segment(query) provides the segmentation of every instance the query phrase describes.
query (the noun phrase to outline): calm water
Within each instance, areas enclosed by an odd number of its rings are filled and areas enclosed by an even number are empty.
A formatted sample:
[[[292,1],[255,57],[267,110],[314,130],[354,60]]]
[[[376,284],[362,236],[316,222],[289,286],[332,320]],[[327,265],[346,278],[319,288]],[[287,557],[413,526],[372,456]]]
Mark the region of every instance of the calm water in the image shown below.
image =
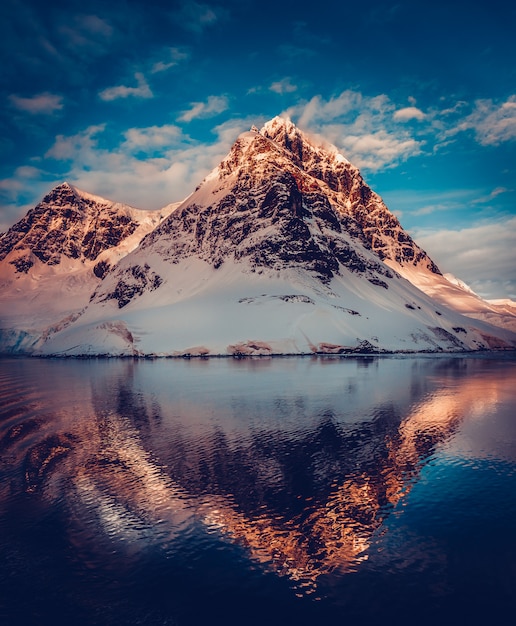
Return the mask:
[[[1,360],[0,370],[0,623],[6,626],[51,625],[309,625],[510,624],[516,609],[516,358],[486,355],[481,358],[452,357],[315,359],[305,358],[242,360]]]

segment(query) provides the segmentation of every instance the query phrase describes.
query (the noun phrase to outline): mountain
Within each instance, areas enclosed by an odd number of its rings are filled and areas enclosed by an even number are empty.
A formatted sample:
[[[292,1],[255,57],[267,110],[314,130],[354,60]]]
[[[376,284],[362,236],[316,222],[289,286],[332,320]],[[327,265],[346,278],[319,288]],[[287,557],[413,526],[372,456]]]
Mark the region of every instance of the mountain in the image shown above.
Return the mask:
[[[401,276],[404,272],[436,285],[446,280],[427,254],[413,241],[379,197],[364,182],[358,170],[333,148],[303,134],[289,121],[276,117],[259,130],[254,127],[239,137],[226,157],[192,194],[142,239],[139,245],[108,270],[94,290],[87,306],[77,308],[71,317],[46,329],[32,348],[38,354],[69,354],[161,355],[342,353],[354,351],[449,351],[516,347],[516,334],[464,316],[449,307],[446,300],[437,301]]]
[[[420,289],[429,295],[438,303],[451,308],[466,316],[485,321],[496,326],[509,329],[516,333],[516,303],[510,300],[502,300],[486,301],[477,294],[467,285],[462,281],[450,274],[440,275],[431,275],[423,271],[416,272],[406,266],[396,266],[397,271]]]
[[[67,316],[75,317],[88,302],[91,293],[111,266],[136,247],[144,235],[150,232],[173,209],[173,205],[160,211],[152,212],[140,210],[86,193],[65,182],[49,192],[37,206],[0,238],[0,344],[3,350],[30,350],[32,343],[48,330],[49,325],[55,324]]]

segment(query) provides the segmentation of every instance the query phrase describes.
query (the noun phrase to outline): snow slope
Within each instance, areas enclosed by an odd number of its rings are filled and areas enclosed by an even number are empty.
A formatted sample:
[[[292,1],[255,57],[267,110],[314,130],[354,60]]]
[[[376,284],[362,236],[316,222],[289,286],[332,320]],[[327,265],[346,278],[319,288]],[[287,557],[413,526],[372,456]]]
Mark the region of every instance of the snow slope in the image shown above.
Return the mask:
[[[417,268],[397,262],[386,260],[388,265],[436,301],[439,305],[448,307],[466,316],[487,322],[493,325],[516,332],[516,303],[509,300],[497,301],[488,301],[483,299],[460,280],[448,273],[444,275],[432,273],[424,268]]]
[[[3,352],[10,351],[31,350],[31,346],[51,325],[58,326],[75,317],[87,304],[91,294],[109,268],[137,246],[144,235],[154,229],[175,207],[172,205],[161,211],[152,212],[140,210],[95,196],[64,183],[54,189],[19,222],[0,238],[0,347]]]
[[[417,288],[412,282],[445,280],[431,259],[412,240],[376,194],[365,185],[357,169],[333,149],[310,140],[288,121],[276,118],[260,129],[241,134],[227,157],[194,192],[106,274],[93,293],[89,304],[64,325],[47,329],[33,347],[38,354],[184,355],[338,353],[353,351],[449,351],[516,347],[516,333],[465,316]],[[402,277],[399,269],[416,278],[411,282]]]

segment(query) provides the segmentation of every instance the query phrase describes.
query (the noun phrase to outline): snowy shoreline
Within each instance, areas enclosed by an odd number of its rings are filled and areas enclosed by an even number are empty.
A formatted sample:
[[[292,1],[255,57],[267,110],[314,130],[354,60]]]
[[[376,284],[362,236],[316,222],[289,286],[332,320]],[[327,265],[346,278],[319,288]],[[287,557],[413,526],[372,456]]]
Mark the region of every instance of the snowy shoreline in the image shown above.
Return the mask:
[[[473,357],[497,355],[511,355],[516,357],[516,348],[499,348],[497,349],[462,350],[449,351],[439,350],[403,351],[349,352],[336,354],[320,352],[256,354],[209,354],[197,355],[187,354],[161,355],[151,354],[147,355],[109,354],[75,354],[71,355],[61,354],[42,354],[0,353],[0,359],[84,360],[100,360],[115,359],[141,361],[170,360],[215,360],[220,359],[253,360],[309,358],[316,359],[340,359],[382,357],[386,358],[399,357],[447,357],[454,356],[465,357],[469,356]]]

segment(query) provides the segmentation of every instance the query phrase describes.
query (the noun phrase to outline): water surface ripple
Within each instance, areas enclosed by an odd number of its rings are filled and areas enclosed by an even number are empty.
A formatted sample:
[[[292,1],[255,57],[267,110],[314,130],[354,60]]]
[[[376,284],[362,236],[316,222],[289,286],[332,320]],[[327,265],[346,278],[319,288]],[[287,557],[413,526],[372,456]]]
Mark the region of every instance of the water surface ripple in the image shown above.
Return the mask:
[[[503,623],[507,612],[516,609],[516,359],[507,354],[479,357],[455,356],[181,360],[177,361],[0,359],[0,618],[2,624],[152,625],[243,624],[368,624]]]

